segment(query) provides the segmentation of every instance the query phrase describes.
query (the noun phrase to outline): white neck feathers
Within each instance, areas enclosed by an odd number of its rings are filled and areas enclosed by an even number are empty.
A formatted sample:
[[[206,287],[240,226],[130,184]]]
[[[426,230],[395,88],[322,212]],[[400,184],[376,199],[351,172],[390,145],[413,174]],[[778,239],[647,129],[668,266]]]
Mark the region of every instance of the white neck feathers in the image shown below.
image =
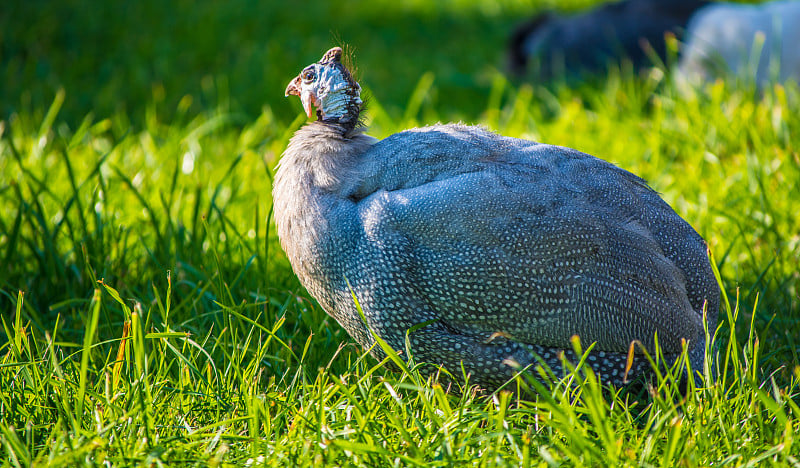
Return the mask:
[[[357,118],[357,116],[350,116],[348,113],[353,103],[360,107],[362,103],[360,96],[360,87],[357,83],[350,83],[346,80],[341,71],[333,67],[320,67],[319,85],[318,96],[320,103],[319,109],[322,114],[322,120],[333,119],[339,119],[345,121],[351,118]],[[352,89],[352,84],[356,87]]]

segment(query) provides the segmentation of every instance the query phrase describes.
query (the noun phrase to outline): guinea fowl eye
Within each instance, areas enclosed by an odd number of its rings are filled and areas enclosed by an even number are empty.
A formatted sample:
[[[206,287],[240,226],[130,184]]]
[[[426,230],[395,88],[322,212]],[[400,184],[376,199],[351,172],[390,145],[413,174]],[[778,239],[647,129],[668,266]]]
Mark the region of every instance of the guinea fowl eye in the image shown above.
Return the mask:
[[[314,80],[315,78],[315,74],[313,70],[304,70],[302,74],[302,80],[305,82],[310,82]]]

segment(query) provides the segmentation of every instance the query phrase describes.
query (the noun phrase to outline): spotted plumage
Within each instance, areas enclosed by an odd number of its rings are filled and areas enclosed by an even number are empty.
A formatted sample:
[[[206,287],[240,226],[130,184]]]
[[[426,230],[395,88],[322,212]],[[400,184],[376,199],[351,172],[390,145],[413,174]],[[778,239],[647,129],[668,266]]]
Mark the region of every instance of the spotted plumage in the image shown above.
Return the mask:
[[[598,158],[571,149],[500,136],[477,126],[441,125],[407,130],[377,142],[359,126],[360,101],[357,88],[340,86],[339,93],[314,94],[320,85],[295,79],[286,91],[317,107],[317,120],[298,130],[285,151],[277,171],[273,193],[276,224],[281,243],[299,279],[321,306],[364,347],[374,343],[369,327],[395,349],[404,350],[407,331],[420,323],[431,322],[408,335],[416,360],[439,364],[459,376],[462,364],[474,383],[493,389],[513,375],[513,362],[526,367],[538,357],[558,371],[561,366],[560,354],[572,357],[570,338],[577,334],[584,346],[597,343],[587,363],[607,382],[623,384],[628,350],[635,339],[652,351],[656,340],[666,354],[676,355],[686,341],[694,368],[703,364],[704,333],[703,308],[707,301],[709,327],[713,330],[720,294],[711,269],[703,239],[640,178]],[[331,49],[318,67],[341,67],[339,49]],[[648,368],[638,350],[628,378]],[[351,287],[367,319],[365,324],[355,307]]]

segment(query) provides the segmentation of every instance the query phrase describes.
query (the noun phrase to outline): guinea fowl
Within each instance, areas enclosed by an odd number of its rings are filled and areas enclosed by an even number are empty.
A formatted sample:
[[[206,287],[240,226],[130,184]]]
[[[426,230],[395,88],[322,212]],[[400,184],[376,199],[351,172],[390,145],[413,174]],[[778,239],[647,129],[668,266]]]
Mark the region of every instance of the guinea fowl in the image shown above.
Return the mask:
[[[704,315],[713,333],[720,293],[710,265],[704,240],[640,178],[607,162],[572,149],[501,136],[479,127],[452,124],[410,129],[379,141],[365,134],[360,119],[360,87],[341,61],[342,49],[329,49],[319,62],[308,66],[287,86],[286,95],[298,95],[309,118],[318,117],[295,133],[279,163],[273,190],[275,219],[281,244],[303,286],[364,348],[375,343],[371,330],[398,351],[404,350],[407,335],[414,359],[442,366],[458,376],[462,368],[471,375],[470,381],[488,389],[497,388],[514,375],[517,367],[543,362],[559,373],[563,357],[574,359],[570,337],[577,335],[583,344],[597,343],[586,361],[605,382],[619,385],[651,368],[634,341],[653,352],[657,342],[666,356],[676,358],[686,342],[692,367],[701,370],[705,354]],[[359,315],[352,293],[356,296],[366,320]],[[371,352],[380,358],[383,352],[376,345]]]

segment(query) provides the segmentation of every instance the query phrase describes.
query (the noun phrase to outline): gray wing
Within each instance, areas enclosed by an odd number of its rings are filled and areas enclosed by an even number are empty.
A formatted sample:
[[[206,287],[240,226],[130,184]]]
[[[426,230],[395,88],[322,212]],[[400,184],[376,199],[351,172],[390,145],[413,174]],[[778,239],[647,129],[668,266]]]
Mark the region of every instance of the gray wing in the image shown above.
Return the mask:
[[[563,148],[540,145],[527,147],[504,160],[485,161],[461,172],[411,187],[377,191],[359,202],[358,207],[367,241],[381,252],[388,269],[400,275],[415,303],[456,332],[483,338],[498,332],[520,342],[568,348],[570,336],[579,335],[583,343],[597,342],[598,350],[625,352],[632,340],[639,340],[652,350],[655,334],[664,352],[680,352],[681,339],[696,339],[703,331],[701,310],[709,285],[692,285],[697,278],[707,278],[708,271],[686,271],[701,268],[706,248],[701,238],[638,177],[594,157]]]

